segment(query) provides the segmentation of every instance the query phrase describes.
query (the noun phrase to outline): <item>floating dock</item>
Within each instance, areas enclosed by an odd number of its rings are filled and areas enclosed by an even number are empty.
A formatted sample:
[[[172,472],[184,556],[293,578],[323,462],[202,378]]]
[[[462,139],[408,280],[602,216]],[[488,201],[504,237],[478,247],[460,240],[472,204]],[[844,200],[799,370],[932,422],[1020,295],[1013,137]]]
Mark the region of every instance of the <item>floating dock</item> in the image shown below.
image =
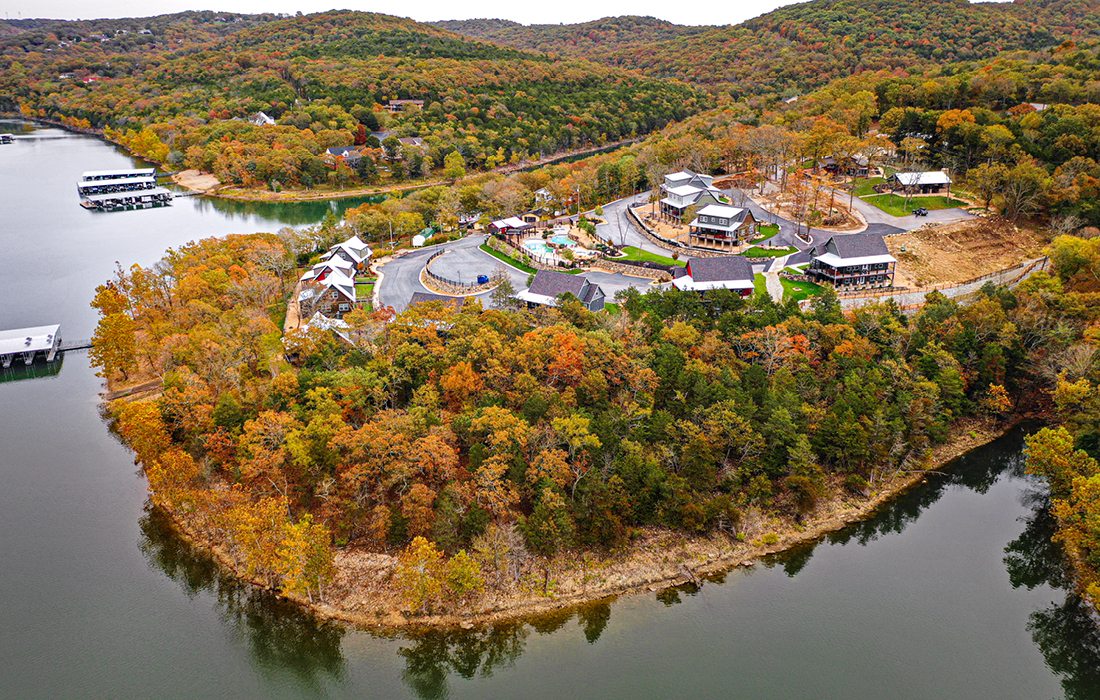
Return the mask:
[[[25,365],[31,365],[38,355],[42,355],[48,363],[52,363],[63,349],[61,345],[60,324],[8,330],[0,330],[0,366],[7,369],[14,362],[21,359]]]
[[[84,208],[108,211],[120,209],[139,208],[163,205],[171,202],[173,195],[172,191],[158,186],[154,168],[138,169],[90,171],[84,173],[76,186],[81,204]]]

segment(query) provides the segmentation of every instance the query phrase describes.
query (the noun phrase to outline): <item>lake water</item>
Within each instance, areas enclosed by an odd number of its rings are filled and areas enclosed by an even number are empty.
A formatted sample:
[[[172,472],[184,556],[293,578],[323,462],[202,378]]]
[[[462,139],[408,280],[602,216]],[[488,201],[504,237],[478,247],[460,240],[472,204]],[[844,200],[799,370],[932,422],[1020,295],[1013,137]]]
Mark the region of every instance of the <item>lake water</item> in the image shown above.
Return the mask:
[[[1040,487],[1020,472],[1021,436],[1015,434],[971,454],[859,526],[701,588],[635,596],[521,624],[470,632],[384,637],[314,622],[293,608],[223,578],[209,562],[176,540],[146,507],[145,483],[130,455],[108,430],[99,407],[100,384],[83,353],[71,353],[58,372],[0,384],[0,697],[296,697],[306,695],[373,697],[559,697],[1088,698],[1100,696],[1100,634],[1086,610],[1068,590]],[[61,322],[66,338],[90,337],[96,318],[87,304],[95,286],[110,275],[115,262],[151,264],[170,246],[203,237],[319,221],[329,205],[233,206],[189,197],[160,209],[99,214],[78,207],[74,184],[81,171],[129,165],[130,160],[98,140],[45,128],[33,134],[58,137],[0,146],[0,328]]]

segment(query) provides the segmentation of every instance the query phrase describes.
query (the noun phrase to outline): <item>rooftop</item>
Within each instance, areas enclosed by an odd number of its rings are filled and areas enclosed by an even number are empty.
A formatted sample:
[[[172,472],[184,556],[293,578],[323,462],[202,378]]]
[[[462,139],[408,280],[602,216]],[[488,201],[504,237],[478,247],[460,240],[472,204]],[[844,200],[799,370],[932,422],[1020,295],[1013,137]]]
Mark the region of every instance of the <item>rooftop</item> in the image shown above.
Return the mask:
[[[924,172],[900,172],[895,174],[897,179],[903,186],[936,185],[940,185],[951,184],[951,180],[947,173],[942,171],[926,171]]]
[[[59,324],[18,329],[0,330],[0,355],[7,355],[26,352],[37,352],[42,351],[49,352],[58,340]]]

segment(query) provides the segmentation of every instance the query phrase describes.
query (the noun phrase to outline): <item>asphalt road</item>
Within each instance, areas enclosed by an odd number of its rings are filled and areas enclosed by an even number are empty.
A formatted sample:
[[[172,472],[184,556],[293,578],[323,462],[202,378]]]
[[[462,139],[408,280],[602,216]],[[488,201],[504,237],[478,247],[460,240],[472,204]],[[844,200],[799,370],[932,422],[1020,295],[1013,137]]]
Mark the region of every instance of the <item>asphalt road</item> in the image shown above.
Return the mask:
[[[435,252],[443,248],[446,252],[433,263],[433,271],[457,281],[473,281],[478,274],[490,274],[499,268],[505,271],[515,290],[525,289],[528,285],[529,274],[505,264],[478,248],[488,237],[482,234],[469,236],[457,241],[414,251],[385,263],[380,269],[382,276],[378,289],[382,306],[391,306],[398,312],[406,309],[414,292],[430,292],[420,281],[420,273],[430,256]],[[628,287],[636,287],[644,290],[652,286],[650,280],[603,272],[589,272],[584,275],[600,286],[610,301],[619,291]],[[487,307],[492,292],[476,295]]]

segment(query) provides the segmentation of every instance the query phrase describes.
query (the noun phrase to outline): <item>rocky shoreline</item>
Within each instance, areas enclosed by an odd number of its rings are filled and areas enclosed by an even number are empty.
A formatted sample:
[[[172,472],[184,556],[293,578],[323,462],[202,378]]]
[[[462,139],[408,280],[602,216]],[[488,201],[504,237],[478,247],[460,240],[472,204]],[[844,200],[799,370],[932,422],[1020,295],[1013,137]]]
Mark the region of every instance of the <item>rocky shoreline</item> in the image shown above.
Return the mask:
[[[831,496],[800,524],[772,516],[760,518],[742,532],[742,540],[722,534],[692,538],[669,530],[649,529],[622,551],[608,554],[575,553],[555,559],[551,566],[556,586],[549,595],[533,586],[515,585],[506,590],[490,590],[464,609],[419,615],[404,610],[399,593],[388,583],[396,561],[395,556],[351,548],[337,552],[335,578],[326,591],[325,602],[312,601],[300,596],[279,594],[303,606],[321,619],[339,621],[356,627],[384,631],[400,629],[463,628],[528,618],[615,597],[693,583],[740,566],[751,566],[760,558],[815,541],[846,526],[870,517],[881,507],[925,479],[928,474],[968,452],[1001,437],[1018,424],[1019,420],[1000,423],[969,421],[956,425],[956,437],[928,453],[919,469],[901,471],[882,481],[868,497],[849,493],[836,484]],[[191,545],[210,554],[218,563],[245,582],[267,589],[263,582],[243,576],[239,562],[220,544],[189,526],[182,514],[166,512],[179,535]]]

